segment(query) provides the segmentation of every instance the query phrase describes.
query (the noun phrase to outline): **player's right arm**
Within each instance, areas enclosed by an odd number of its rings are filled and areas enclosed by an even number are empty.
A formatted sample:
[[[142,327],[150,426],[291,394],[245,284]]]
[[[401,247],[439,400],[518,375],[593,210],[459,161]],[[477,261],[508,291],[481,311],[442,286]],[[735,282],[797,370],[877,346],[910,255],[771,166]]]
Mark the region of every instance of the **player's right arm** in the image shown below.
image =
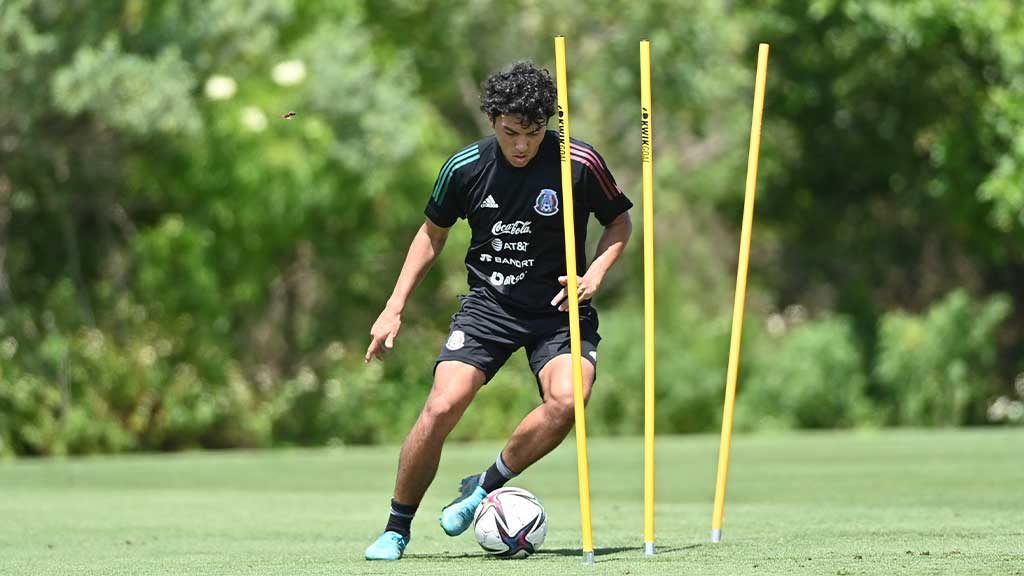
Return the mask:
[[[371,328],[371,340],[364,361],[368,363],[374,358],[383,360],[384,354],[392,349],[401,325],[401,316],[409,297],[441,252],[448,236],[449,229],[436,225],[428,218],[417,232],[411,244],[392,294],[383,310]]]
[[[473,167],[480,157],[479,144],[473,144],[452,155],[442,166],[425,210],[426,220],[414,237],[394,290],[386,306],[371,329],[371,341],[365,357],[367,363],[376,358],[383,360],[384,354],[392,349],[401,324],[401,314],[411,293],[441,252],[447,238],[449,229],[458,219],[465,216],[465,197],[463,172]]]

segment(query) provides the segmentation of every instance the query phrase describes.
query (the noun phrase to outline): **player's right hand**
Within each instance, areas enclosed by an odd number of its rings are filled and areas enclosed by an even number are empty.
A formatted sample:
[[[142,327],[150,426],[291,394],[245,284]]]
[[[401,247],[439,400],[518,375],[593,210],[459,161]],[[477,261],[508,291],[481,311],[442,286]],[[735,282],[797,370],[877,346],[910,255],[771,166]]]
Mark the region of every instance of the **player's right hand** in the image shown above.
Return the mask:
[[[373,325],[370,332],[371,338],[371,342],[366,353],[364,362],[369,363],[372,359],[376,358],[383,361],[386,353],[393,349],[394,345],[394,341],[399,331],[401,324],[400,314],[385,309],[379,316]]]

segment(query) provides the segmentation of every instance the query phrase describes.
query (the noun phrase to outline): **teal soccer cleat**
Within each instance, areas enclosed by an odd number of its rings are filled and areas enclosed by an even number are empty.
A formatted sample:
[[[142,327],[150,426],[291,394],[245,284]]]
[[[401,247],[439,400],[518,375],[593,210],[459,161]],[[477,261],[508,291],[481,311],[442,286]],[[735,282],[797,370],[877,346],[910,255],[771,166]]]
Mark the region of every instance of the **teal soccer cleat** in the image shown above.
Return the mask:
[[[479,475],[473,475],[463,479],[460,485],[460,496],[442,510],[440,518],[440,524],[445,533],[450,536],[456,536],[462,533],[471,525],[477,508],[488,493],[479,485]]]
[[[384,560],[393,561],[401,558],[408,543],[409,539],[393,531],[386,531],[373,543],[366,549],[365,554],[366,560]]]

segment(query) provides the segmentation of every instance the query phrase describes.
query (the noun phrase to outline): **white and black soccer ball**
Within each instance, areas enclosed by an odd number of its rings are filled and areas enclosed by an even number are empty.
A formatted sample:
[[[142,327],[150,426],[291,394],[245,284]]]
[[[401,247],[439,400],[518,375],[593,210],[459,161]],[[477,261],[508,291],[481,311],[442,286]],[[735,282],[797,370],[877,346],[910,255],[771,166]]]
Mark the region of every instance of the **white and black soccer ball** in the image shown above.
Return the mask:
[[[547,531],[547,516],[541,503],[533,494],[520,488],[506,487],[491,492],[479,506],[476,513],[474,530],[477,541],[486,552],[499,558],[525,558],[535,552],[543,544]]]

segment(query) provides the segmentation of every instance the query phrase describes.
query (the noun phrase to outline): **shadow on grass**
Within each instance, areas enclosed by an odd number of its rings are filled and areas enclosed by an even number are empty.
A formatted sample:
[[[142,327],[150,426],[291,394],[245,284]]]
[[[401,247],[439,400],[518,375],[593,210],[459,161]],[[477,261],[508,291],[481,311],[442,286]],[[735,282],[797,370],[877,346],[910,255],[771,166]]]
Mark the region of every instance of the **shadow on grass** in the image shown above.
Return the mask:
[[[441,553],[409,554],[403,555],[406,559],[429,560],[450,560],[471,559],[477,561],[482,557],[480,553],[453,553],[443,552]],[[642,553],[642,548],[637,546],[606,547],[595,549],[596,562],[620,559],[613,557],[626,553]],[[573,556],[582,558],[582,550],[573,548],[561,548],[557,549],[541,549],[532,556],[539,558],[554,556],[568,557]],[[657,556],[667,555],[697,548],[702,544],[693,544],[684,546],[666,546],[657,548]]]
[[[605,557],[617,555],[630,552],[642,553],[642,548],[638,546],[622,546],[616,547],[595,548],[595,554],[596,560],[599,561]],[[537,557],[550,556],[578,556],[582,557],[582,551],[579,549],[571,549],[564,548],[560,549],[541,549],[533,555]],[[694,544],[683,546],[666,546],[657,548],[657,555],[670,554],[690,549],[698,548],[702,544]]]

